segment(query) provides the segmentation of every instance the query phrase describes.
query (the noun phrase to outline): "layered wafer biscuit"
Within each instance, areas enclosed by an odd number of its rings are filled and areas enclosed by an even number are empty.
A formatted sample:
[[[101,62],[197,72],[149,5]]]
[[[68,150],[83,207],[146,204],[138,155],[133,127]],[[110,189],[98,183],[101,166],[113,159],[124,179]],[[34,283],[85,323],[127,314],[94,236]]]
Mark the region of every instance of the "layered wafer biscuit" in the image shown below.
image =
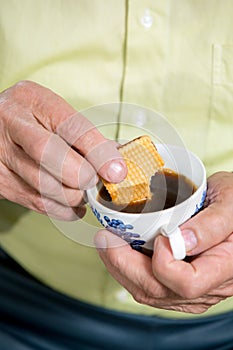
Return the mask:
[[[117,204],[127,204],[148,199],[151,197],[150,186],[150,182],[151,178],[155,173],[157,171],[163,167],[164,163],[155,146],[149,136],[145,135],[135,139],[119,147],[119,151],[122,155],[126,163],[128,170],[126,178],[121,182],[117,184],[110,183],[104,180],[103,181],[104,184],[111,197],[112,201]]]

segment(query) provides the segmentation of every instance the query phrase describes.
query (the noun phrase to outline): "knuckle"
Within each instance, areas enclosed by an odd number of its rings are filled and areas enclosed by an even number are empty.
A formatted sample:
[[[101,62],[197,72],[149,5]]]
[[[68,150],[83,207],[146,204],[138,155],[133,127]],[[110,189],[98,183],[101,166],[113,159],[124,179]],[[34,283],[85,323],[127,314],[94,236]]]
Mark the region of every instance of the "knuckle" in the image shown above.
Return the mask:
[[[6,114],[4,113],[7,108],[8,101],[7,94],[8,93],[6,89],[5,91],[0,94],[0,104],[1,120],[4,116]]]
[[[146,300],[145,295],[140,291],[136,291],[138,292],[134,293],[133,297],[136,302],[140,304],[146,304]]]
[[[33,200],[32,207],[33,205],[34,210],[35,210],[40,213],[45,215],[46,211],[44,200],[40,195],[36,195]]]
[[[62,119],[56,127],[56,132],[70,144],[72,145],[76,143],[74,142],[77,142],[79,129],[80,127],[80,123],[79,118],[77,113],[69,115],[66,115],[68,116],[64,119]]]
[[[85,190],[92,187],[96,184],[97,180],[96,172],[95,171],[93,167],[87,162],[85,162],[81,167],[78,172],[78,188],[81,190]]]
[[[35,171],[31,171],[29,176],[27,177],[26,181],[37,191],[39,191],[40,185],[39,172],[34,168]],[[29,178],[30,175],[30,180]]]
[[[34,198],[34,199],[32,208],[36,211],[49,217],[54,218],[61,220],[69,221],[78,220],[76,213],[70,208],[66,207],[63,206],[53,200],[50,199],[45,197],[40,197],[39,195]]]
[[[54,211],[50,215],[58,219],[66,221],[74,221],[79,219],[76,213],[70,208],[59,205],[58,207],[57,204],[55,208],[54,206]]]
[[[22,80],[18,82],[14,85],[13,86],[12,88],[16,90],[24,90],[31,86],[32,84],[32,82],[28,80]]]
[[[9,112],[10,109],[17,105],[23,105],[25,99],[27,100],[32,98],[33,89],[33,85],[37,84],[27,80],[23,80],[18,82],[14,85],[8,88],[1,93],[0,98],[0,110],[2,114],[6,109]]]
[[[74,207],[78,206],[81,202],[83,198],[83,191],[72,191],[72,193],[66,196],[67,204],[68,202],[71,207]]]
[[[42,169],[40,170],[39,189],[41,194],[47,197],[49,197],[56,198],[59,194],[60,196],[61,188],[61,184],[53,177],[46,173],[44,169]]]
[[[33,83],[31,81],[27,80],[22,80],[18,82],[10,88],[7,91],[9,95],[10,96],[14,98],[14,100],[18,101],[22,101],[21,100],[22,95],[28,94],[29,92],[32,88]]]
[[[47,154],[46,150],[47,140],[44,136],[40,135],[38,135],[36,140],[35,138],[30,144],[30,152],[33,156],[34,160],[39,164],[43,165],[43,161],[44,163],[46,160]]]
[[[153,298],[150,298],[144,291],[139,289],[140,290],[135,291],[133,295],[132,295],[135,301],[140,304],[145,305],[149,305],[153,306],[157,303],[156,302]]]
[[[83,191],[75,190],[71,188],[67,188],[63,186],[62,182],[61,182],[52,176],[47,173],[46,173],[43,168],[40,173],[40,180],[36,179],[39,183],[38,189],[41,194],[46,197],[52,199],[69,207],[74,207],[78,206],[81,202],[83,198]]]

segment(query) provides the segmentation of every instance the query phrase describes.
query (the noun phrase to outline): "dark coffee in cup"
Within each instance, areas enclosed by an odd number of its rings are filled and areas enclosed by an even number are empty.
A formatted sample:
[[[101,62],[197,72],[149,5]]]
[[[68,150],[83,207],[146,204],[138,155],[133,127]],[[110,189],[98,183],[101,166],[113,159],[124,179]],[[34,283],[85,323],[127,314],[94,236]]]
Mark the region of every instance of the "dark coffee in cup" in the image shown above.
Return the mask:
[[[151,194],[152,194],[151,198],[143,201],[134,202],[127,205],[118,205],[112,202],[111,198],[105,187],[101,184],[100,186],[97,198],[98,201],[105,206],[113,210],[130,213],[145,213],[154,212],[170,208],[184,201],[188,198],[195,192],[197,188],[193,182],[185,176],[177,173],[172,170],[168,169],[163,169],[163,171],[157,171],[153,177],[152,175],[150,186]]]

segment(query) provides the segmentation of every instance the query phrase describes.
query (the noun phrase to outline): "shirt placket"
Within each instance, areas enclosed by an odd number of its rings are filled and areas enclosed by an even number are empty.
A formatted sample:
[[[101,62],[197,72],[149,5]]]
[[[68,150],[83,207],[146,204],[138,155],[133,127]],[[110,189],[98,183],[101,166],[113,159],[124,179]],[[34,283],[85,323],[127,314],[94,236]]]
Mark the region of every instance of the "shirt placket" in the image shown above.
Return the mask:
[[[127,35],[125,69],[124,83],[123,87],[122,102],[131,103],[148,107],[158,111],[160,110],[166,73],[166,65],[169,47],[169,28],[170,8],[168,0],[160,1],[128,1],[127,26]],[[121,121],[123,124],[128,122],[141,127],[147,125],[147,116],[140,111],[137,115],[126,116],[122,112]],[[120,139],[125,139],[131,137],[128,130],[125,126],[121,128]]]

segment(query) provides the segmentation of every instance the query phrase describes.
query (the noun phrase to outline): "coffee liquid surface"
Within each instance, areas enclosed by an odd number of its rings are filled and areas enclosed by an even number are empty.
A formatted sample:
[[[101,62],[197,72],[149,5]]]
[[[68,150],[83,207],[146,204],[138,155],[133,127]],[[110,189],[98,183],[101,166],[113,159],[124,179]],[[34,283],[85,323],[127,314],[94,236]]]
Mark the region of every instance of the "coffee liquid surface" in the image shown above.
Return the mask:
[[[196,187],[194,183],[186,177],[173,171],[169,169],[163,169],[165,170],[156,172],[154,176],[152,176],[150,186],[151,193],[152,195],[150,199],[145,200],[127,204],[123,205],[117,205],[113,203],[109,194],[105,187],[101,184],[97,198],[100,203],[109,208],[118,211],[132,213],[142,213],[154,212],[169,208],[182,202],[188,198],[196,191]]]

